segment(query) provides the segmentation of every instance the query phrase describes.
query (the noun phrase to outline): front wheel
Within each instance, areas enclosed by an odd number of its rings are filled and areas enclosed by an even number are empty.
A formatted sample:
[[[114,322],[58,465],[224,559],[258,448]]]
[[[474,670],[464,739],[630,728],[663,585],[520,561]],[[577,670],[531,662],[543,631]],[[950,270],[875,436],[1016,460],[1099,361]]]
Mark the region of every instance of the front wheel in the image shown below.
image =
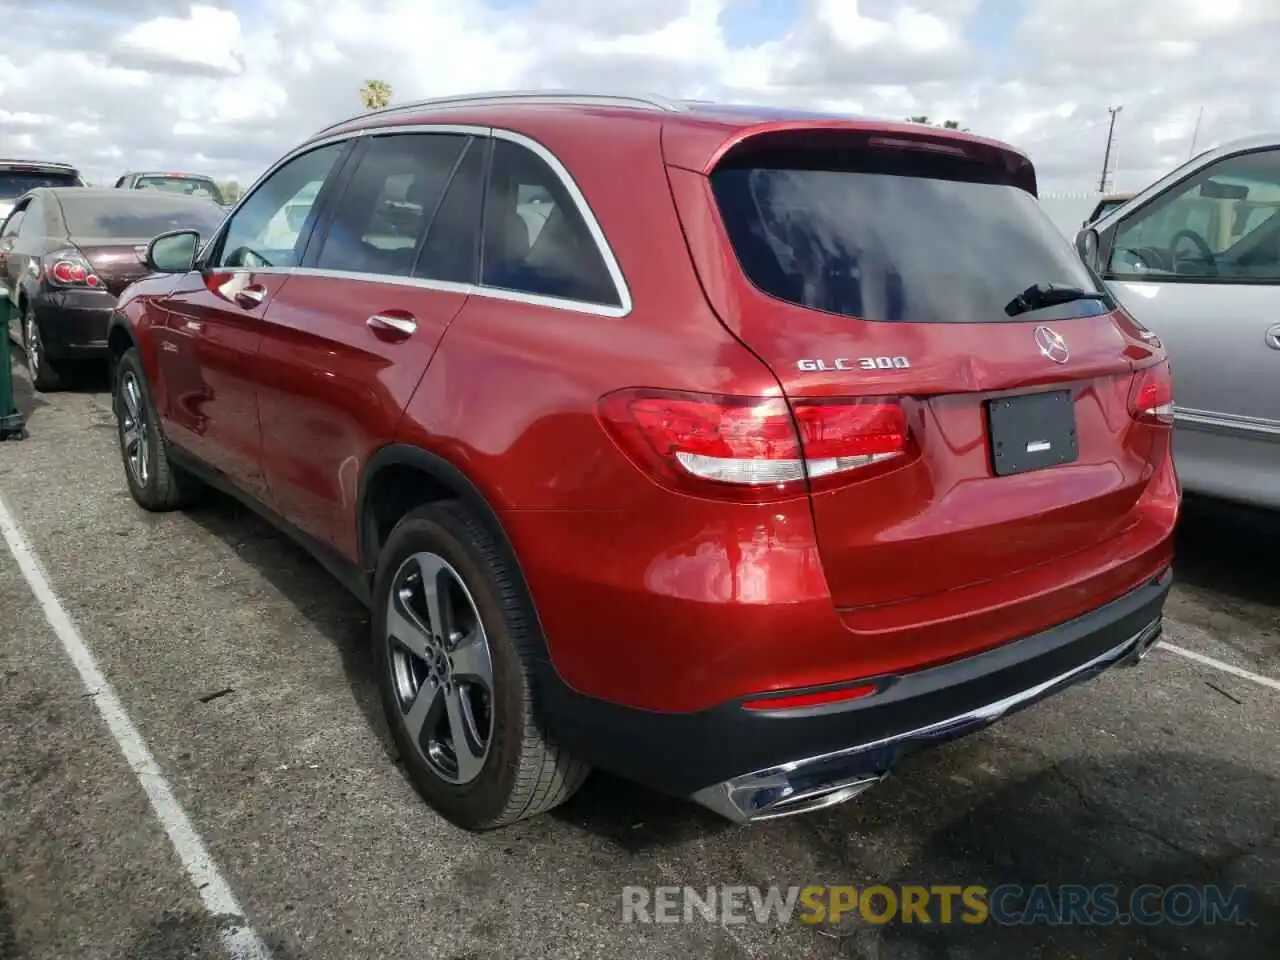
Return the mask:
[[[135,501],[146,510],[160,512],[178,509],[191,501],[193,481],[170,461],[167,446],[147,384],[144,370],[136,348],[131,348],[123,354],[117,365],[114,386],[113,406],[116,414],[120,448],[128,486]]]
[[[447,501],[412,510],[395,526],[381,555],[373,592],[372,640],[381,695],[392,735],[413,784],[429,804],[457,826],[478,831],[504,826],[553,808],[573,796],[589,771],[557,744],[537,720],[531,672],[535,654],[532,631],[539,629],[492,537],[458,502]]]

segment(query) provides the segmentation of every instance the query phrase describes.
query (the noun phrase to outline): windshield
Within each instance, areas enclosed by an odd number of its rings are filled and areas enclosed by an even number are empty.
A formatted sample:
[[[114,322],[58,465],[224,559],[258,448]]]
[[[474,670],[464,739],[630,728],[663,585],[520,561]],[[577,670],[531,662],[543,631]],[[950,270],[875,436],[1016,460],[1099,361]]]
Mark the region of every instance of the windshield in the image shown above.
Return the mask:
[[[712,175],[713,189],[735,252],[748,278],[765,293],[790,303],[871,321],[960,323],[1009,321],[1006,306],[1034,284],[1099,291],[1099,284],[1030,193],[1013,186],[880,172],[747,166],[720,169]],[[1046,305],[1035,312],[1060,317],[1096,315],[1109,309],[1105,302],[1090,298]]]
[[[178,197],[149,196],[141,197],[132,192],[120,191],[118,197],[95,194],[84,197],[61,195],[59,199],[70,235],[80,238],[109,239],[148,239],[169,231],[194,228],[204,238],[213,234],[226,212],[211,202],[194,201]]]
[[[55,172],[17,171],[0,169],[0,199],[12,199],[22,196],[30,190],[43,187],[80,186],[78,176],[73,172]]]
[[[159,190],[211,200],[216,203],[222,203],[222,198],[215,183],[210,179],[195,177],[182,177],[162,175],[141,176],[136,180],[135,188]]]

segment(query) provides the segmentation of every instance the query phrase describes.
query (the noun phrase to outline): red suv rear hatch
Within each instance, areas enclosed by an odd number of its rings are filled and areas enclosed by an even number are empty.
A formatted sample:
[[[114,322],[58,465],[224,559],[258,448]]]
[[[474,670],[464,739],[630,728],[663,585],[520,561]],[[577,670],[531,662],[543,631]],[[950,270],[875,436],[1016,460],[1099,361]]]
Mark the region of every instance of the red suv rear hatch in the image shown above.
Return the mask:
[[[872,632],[920,628],[1079,583],[1065,605],[1039,611],[1040,626],[1061,621],[1133,586],[1123,566],[1150,547],[1156,524],[1143,531],[1143,502],[1160,459],[1166,457],[1170,386],[1162,355],[1105,294],[1038,206],[1030,166],[1014,152],[941,135],[793,129],[740,139],[705,172],[668,167],[674,194],[708,298],[728,328],[774,371],[791,405],[804,443],[820,555],[834,601],[850,628]],[[991,641],[992,630],[933,639],[940,657]]]

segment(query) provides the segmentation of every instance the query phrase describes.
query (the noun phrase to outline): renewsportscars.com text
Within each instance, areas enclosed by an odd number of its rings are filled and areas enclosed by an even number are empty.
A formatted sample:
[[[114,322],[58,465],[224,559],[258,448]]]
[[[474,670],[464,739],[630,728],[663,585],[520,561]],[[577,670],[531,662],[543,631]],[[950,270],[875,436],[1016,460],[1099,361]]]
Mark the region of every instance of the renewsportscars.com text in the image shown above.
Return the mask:
[[[1027,887],[1012,884],[993,887],[977,885],[873,885],[865,887],[834,885],[791,886],[625,887],[622,896],[622,921],[629,923],[786,923],[835,924],[851,917],[868,923],[1041,925],[1190,925],[1246,922],[1243,886],[1227,890],[1215,886],[1179,885],[1169,886],[1143,885],[1124,891],[1117,885],[1038,885]]]

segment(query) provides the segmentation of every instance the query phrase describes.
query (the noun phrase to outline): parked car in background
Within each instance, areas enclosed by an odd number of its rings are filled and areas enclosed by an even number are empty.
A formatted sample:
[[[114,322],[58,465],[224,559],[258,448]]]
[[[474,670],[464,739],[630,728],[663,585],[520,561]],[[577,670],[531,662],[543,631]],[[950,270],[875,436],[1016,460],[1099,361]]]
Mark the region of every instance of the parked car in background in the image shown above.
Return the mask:
[[[128,285],[146,274],[145,244],[155,235],[176,229],[189,229],[210,237],[225,215],[225,210],[208,200],[155,192],[128,193],[104,188],[40,187],[21,196],[0,229],[0,284],[6,289],[12,306],[8,333],[24,346],[28,368],[37,391],[50,391],[62,386],[74,363],[85,360],[101,361],[107,358],[107,326],[118,297]]]
[[[0,219],[6,217],[12,209],[15,200],[31,190],[39,187],[86,186],[78,169],[68,164],[59,162],[6,159],[0,159]]]
[[[159,190],[206,199],[225,207],[230,204],[213,178],[202,175],[178,173],[142,172],[131,172],[123,175],[116,181],[115,187],[122,189],[146,189]]]
[[[123,476],[136,502],[152,511],[189,504],[203,482],[235,494],[309,547],[371,610],[372,653],[384,708],[408,775],[429,803],[467,829],[494,828],[557,806],[598,766],[747,822],[823,808],[872,787],[907,753],[980,727],[1117,663],[1138,659],[1160,635],[1180,493],[1170,453],[1171,380],[1162,348],[1141,335],[1039,208],[1031,161],[1007,145],[936,127],[641,97],[531,93],[460,97],[375,111],[323,130],[272,165],[210,240],[182,230],[153,240],[147,263],[161,274],[135,283],[119,304],[109,336]],[[284,212],[311,196],[300,219]]]
[[[1180,477],[1187,491],[1280,510],[1280,215],[1280,135],[1237,140],[1197,156],[1078,234],[1077,248],[1131,315],[1152,332],[1168,351],[1179,387],[1175,412],[1175,449]]]

